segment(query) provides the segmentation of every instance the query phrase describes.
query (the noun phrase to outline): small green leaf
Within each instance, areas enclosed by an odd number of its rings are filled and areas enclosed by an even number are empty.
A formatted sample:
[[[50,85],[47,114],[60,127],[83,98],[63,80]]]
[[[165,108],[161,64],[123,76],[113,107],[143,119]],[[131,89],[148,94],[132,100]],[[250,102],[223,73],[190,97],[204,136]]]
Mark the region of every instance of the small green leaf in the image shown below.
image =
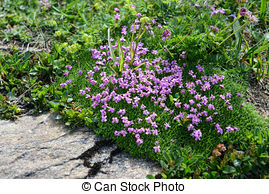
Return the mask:
[[[70,122],[66,122],[65,124],[66,126],[70,126],[72,124]]]
[[[167,179],[167,175],[165,173],[161,173],[162,177],[165,179]]]
[[[164,168],[168,168],[168,166],[162,159],[160,162],[160,165]]]
[[[63,118],[63,116],[59,114],[54,117],[56,118],[54,119],[59,120]]]
[[[67,103],[69,103],[73,101],[73,98],[68,98],[67,101]]]
[[[239,167],[241,165],[241,161],[237,160],[234,160],[233,163],[235,167]]]
[[[170,102],[173,104],[174,103],[174,99],[172,95],[169,95]]]
[[[231,174],[237,171],[236,170],[234,167],[228,165],[223,168],[223,173],[226,174]]]
[[[86,121],[89,123],[93,123],[92,119],[88,118],[86,118]]]
[[[152,175],[150,174],[145,177],[148,179],[154,179],[156,178]]]

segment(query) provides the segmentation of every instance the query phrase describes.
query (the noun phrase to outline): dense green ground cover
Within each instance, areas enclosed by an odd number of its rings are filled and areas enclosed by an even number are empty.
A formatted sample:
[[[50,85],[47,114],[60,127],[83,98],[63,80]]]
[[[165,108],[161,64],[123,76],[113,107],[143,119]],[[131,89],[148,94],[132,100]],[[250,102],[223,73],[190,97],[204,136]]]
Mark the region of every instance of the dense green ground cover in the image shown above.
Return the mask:
[[[0,33],[2,49],[0,63],[1,72],[0,77],[0,116],[5,119],[14,119],[19,114],[32,108],[37,113],[50,110],[60,112],[56,119],[62,119],[71,130],[86,124],[101,136],[114,139],[117,144],[127,152],[137,157],[146,157],[159,161],[163,168],[163,178],[268,178],[269,150],[269,120],[258,115],[253,106],[244,100],[245,92],[248,85],[250,71],[255,71],[258,80],[267,76],[267,67],[269,55],[268,12],[266,8],[266,1],[239,2],[234,0],[224,1],[198,1],[194,2],[184,1],[100,1],[49,1],[50,4],[24,0],[18,1],[4,0],[0,5]],[[138,88],[139,84],[156,85],[158,93],[149,93],[149,97],[138,92],[128,94],[133,103],[135,95],[142,95],[137,107],[123,100],[117,103],[112,100],[106,103],[116,111],[106,111],[101,103],[94,108],[92,97],[105,91],[107,87],[111,93],[118,86],[117,94],[125,95],[130,88]],[[209,112],[197,125],[192,117],[202,111],[189,100],[201,100],[192,95],[186,83],[195,82],[203,76],[213,77],[215,75],[226,77],[216,84],[211,83],[210,89],[201,90],[198,83],[193,89],[208,100],[201,110]],[[119,84],[110,82],[103,88],[99,86],[110,76],[123,80],[128,79],[127,73],[138,82],[131,87],[124,88]],[[155,130],[154,122],[158,125],[157,129],[158,135],[142,133],[127,128]],[[136,33],[129,32],[135,23],[141,27]],[[174,78],[182,84],[182,88],[171,84]],[[153,113],[158,114],[151,121],[145,120]],[[145,44],[136,50],[133,42]],[[121,116],[115,113],[124,108],[126,113]],[[102,57],[104,65],[99,64],[100,70],[96,70],[96,63],[100,63]],[[135,122],[129,126],[123,118]],[[123,25],[128,27],[125,35],[122,30]],[[112,122],[112,118],[120,119],[119,123]],[[196,109],[186,108],[184,104],[189,105]],[[182,112],[184,116],[173,119]],[[225,95],[225,101],[221,100],[220,95]],[[154,104],[159,97],[165,98]],[[88,81],[91,77],[97,84]],[[195,130],[191,129],[190,123],[195,126]],[[109,37],[115,39],[110,43]],[[165,91],[163,97],[160,91]],[[136,122],[139,117],[142,122]],[[96,72],[91,76],[90,71]],[[147,107],[141,109],[142,104]],[[220,125],[222,132],[216,125]],[[181,89],[187,90],[184,94]],[[161,69],[156,69],[156,64]],[[165,73],[157,73],[161,70]]]

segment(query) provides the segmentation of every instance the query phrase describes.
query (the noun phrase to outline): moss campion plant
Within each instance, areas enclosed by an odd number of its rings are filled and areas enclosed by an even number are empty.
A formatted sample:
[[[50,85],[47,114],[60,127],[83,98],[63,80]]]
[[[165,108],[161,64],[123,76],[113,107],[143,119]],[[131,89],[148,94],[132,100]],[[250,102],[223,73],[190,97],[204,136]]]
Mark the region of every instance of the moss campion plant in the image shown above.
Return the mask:
[[[223,81],[225,77],[217,74],[207,75],[203,67],[198,64],[191,68],[185,63],[175,60],[170,60],[165,58],[165,51],[149,50],[141,40],[142,36],[147,33],[151,36],[155,36],[154,30],[159,32],[160,38],[165,42],[170,39],[171,33],[168,28],[164,28],[154,20],[151,21],[147,18],[138,13],[134,24],[129,27],[123,26],[121,30],[121,37],[116,40],[110,37],[110,30],[108,30],[108,44],[100,46],[99,49],[91,49],[93,64],[86,72],[79,70],[76,74],[87,80],[88,85],[84,88],[80,89],[79,94],[86,99],[97,117],[99,129],[96,132],[106,137],[111,137],[122,142],[125,148],[134,143],[143,150],[151,154],[161,152],[162,148],[167,146],[167,135],[172,143],[176,140],[182,140],[181,135],[185,136],[187,134],[192,137],[195,141],[199,141],[208,133],[218,135],[239,131],[236,126],[227,125],[223,125],[221,121],[223,114],[228,114],[235,108],[237,109],[244,106],[242,99],[243,95],[239,93],[235,94],[225,92]],[[73,66],[67,65],[64,74],[67,78]],[[72,80],[68,80],[64,83],[60,83],[61,87],[67,87],[71,84]],[[185,59],[187,53],[184,51],[179,54],[179,58]],[[120,13],[119,9],[114,12]],[[131,146],[131,149],[137,149]]]

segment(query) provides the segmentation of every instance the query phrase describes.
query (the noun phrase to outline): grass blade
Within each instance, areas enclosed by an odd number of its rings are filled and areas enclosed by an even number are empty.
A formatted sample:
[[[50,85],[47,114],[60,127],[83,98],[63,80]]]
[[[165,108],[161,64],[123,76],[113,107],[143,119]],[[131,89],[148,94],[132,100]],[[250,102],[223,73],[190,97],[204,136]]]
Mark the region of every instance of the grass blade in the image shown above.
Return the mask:
[[[260,19],[263,20],[264,20],[266,13],[266,9],[267,3],[266,5],[266,0],[261,0],[260,15]]]
[[[112,46],[110,40],[110,28],[108,28],[108,42],[109,46],[110,54],[115,64],[116,60],[114,53],[112,49]]]

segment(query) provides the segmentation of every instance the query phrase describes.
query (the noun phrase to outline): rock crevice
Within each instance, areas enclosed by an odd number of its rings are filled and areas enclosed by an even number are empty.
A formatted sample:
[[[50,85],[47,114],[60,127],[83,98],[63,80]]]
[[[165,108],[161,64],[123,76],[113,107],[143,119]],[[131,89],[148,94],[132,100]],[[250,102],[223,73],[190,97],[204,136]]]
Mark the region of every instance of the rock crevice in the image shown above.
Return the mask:
[[[29,178],[145,178],[147,174],[157,174],[161,172],[160,166],[156,163],[143,159],[137,159],[131,157],[116,146],[111,140],[98,138],[93,132],[86,128],[82,128],[70,133],[62,124],[58,123],[54,120],[54,114],[48,113],[37,117],[31,116],[24,116],[15,122],[0,120],[0,151],[1,155],[0,162],[0,178],[20,178],[24,179]]]

